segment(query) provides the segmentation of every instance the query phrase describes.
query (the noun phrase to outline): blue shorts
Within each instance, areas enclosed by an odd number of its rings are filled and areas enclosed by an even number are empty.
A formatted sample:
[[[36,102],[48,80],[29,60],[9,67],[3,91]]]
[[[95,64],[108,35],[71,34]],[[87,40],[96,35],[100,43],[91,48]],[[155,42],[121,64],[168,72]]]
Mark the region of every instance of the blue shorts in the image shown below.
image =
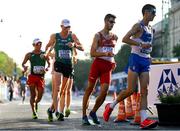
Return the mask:
[[[150,71],[150,67],[151,63],[150,58],[145,58],[133,53],[131,53],[129,60],[129,68],[134,72],[138,72],[136,73],[141,74],[143,72],[149,72]]]

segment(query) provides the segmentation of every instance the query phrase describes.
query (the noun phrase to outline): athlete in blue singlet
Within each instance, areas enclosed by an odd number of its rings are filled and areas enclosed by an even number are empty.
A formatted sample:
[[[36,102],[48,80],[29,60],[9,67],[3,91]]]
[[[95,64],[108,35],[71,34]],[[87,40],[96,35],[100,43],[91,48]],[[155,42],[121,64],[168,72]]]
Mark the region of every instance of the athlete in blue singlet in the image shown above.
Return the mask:
[[[109,117],[114,108],[116,104],[133,94],[136,90],[136,86],[139,77],[140,85],[141,100],[140,107],[140,114],[141,118],[140,127],[142,129],[146,129],[153,128],[157,126],[157,121],[148,119],[147,112],[146,114],[147,104],[147,98],[148,90],[147,90],[149,82],[149,73],[151,61],[150,54],[152,50],[153,30],[151,26],[150,27],[149,22],[153,20],[156,14],[156,7],[150,4],[146,4],[142,9],[143,18],[140,22],[136,23],[128,33],[124,36],[122,41],[130,45],[132,49],[129,62],[128,77],[128,86],[126,90],[122,90],[117,97],[118,98],[111,103],[108,103],[105,108],[103,115],[104,120],[107,121],[109,120]]]

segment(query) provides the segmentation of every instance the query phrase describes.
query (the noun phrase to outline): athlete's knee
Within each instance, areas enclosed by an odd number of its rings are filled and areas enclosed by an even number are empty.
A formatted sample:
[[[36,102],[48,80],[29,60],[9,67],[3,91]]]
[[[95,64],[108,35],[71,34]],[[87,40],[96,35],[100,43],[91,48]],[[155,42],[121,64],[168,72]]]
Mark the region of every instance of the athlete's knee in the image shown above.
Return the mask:
[[[128,88],[126,91],[126,92],[128,96],[132,95],[135,91],[136,90],[130,89]]]
[[[30,97],[30,102],[34,102],[33,103],[35,102],[35,97],[30,96],[32,97]]]
[[[103,89],[102,91],[101,89],[100,95],[102,96],[106,96],[108,93],[108,89],[106,90],[107,89]]]
[[[60,96],[65,96],[65,91],[61,91],[63,92],[60,92]]]
[[[92,86],[88,86],[86,89],[86,92],[92,92],[93,91],[93,87]]]
[[[147,88],[143,88],[142,90],[141,88],[141,96],[143,97],[148,95],[148,89]]]
[[[71,90],[67,90],[66,94],[69,95],[71,95]]]

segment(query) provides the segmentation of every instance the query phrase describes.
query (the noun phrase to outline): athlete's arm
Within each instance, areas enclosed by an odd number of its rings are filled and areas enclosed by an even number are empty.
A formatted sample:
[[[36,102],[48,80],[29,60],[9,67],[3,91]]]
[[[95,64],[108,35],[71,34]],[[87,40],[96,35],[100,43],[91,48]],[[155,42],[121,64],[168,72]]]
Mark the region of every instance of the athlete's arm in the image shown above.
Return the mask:
[[[139,24],[140,23],[138,23],[134,25],[131,30],[127,32],[127,34],[123,37],[122,42],[126,43],[130,45],[139,46],[142,44],[131,39],[131,37],[133,37],[137,35],[139,33],[141,33],[141,28]]]
[[[72,37],[74,41],[74,47],[78,49],[79,50],[84,51],[84,49],[82,45],[79,40],[75,34],[72,34]]]
[[[96,57],[109,56],[111,57],[115,55],[111,52],[98,52],[96,51],[98,47],[98,42],[100,39],[100,38],[99,34],[95,34],[91,48],[90,53],[91,57]]]
[[[46,61],[48,65],[46,69],[47,72],[50,66],[50,61],[49,57],[46,57]]]
[[[114,34],[114,39],[117,43],[118,37],[118,36]]]
[[[73,63],[76,64],[77,64],[77,51],[74,47],[73,49]]]
[[[47,45],[46,45],[46,47],[45,47],[45,52],[47,52],[47,55],[49,55],[50,52],[53,50],[54,46],[55,45],[56,39],[55,39],[55,34],[53,34],[50,36],[50,39]],[[48,51],[48,49],[50,50]],[[49,48],[50,48],[50,49]],[[48,51],[48,52],[47,51]]]
[[[27,53],[24,58],[23,63],[22,61],[22,66],[24,70],[24,72],[26,72],[28,68],[28,66],[25,66],[25,65],[30,58],[31,53]]]
[[[122,42],[126,43],[130,45],[139,46],[143,48],[147,48],[146,49],[151,47],[151,44],[149,44],[141,42],[137,42],[130,38],[134,37],[135,38],[140,37],[141,34],[142,36],[142,32],[143,32],[139,23],[136,23],[132,28],[129,32],[128,30],[128,33],[123,37]]]

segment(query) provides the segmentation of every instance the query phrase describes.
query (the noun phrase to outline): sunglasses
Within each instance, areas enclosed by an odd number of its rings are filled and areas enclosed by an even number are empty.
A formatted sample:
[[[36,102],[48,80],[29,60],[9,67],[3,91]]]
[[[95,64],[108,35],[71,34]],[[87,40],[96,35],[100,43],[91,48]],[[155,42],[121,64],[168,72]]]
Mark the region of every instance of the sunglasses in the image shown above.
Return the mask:
[[[66,26],[68,27],[63,27],[67,29],[68,28],[70,28],[70,26]]]
[[[109,23],[114,24],[115,22],[116,21],[110,20]]]
[[[150,10],[147,11],[150,12],[152,15],[156,15],[156,10],[154,9]]]
[[[34,44],[34,46],[39,46],[43,44],[39,42],[39,43]]]

